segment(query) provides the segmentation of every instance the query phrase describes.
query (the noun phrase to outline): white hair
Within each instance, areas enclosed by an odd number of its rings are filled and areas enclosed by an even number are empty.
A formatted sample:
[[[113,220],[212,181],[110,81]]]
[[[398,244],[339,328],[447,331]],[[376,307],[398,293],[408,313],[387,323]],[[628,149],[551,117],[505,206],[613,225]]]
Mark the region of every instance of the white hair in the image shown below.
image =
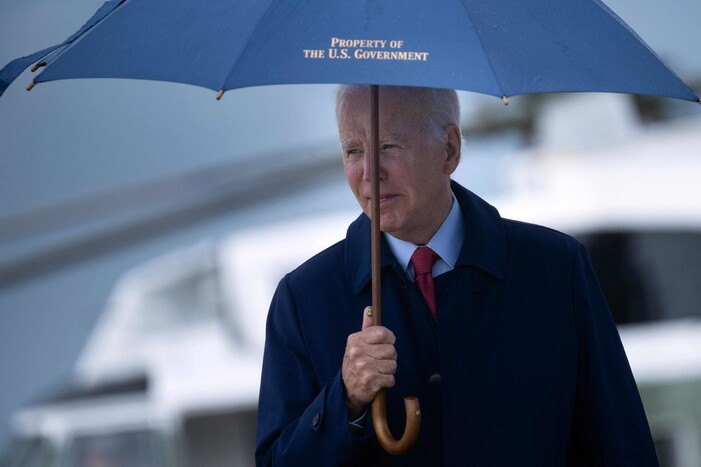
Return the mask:
[[[393,88],[410,95],[412,99],[423,100],[423,106],[426,110],[426,129],[433,139],[438,142],[443,141],[445,137],[444,129],[455,124],[460,131],[460,106],[456,90],[434,88],[397,86]],[[339,112],[341,104],[347,96],[355,96],[369,92],[369,85],[351,84],[345,84],[338,87],[336,95],[336,111],[337,121],[340,125],[340,116]],[[380,96],[381,90],[384,86],[380,86]]]

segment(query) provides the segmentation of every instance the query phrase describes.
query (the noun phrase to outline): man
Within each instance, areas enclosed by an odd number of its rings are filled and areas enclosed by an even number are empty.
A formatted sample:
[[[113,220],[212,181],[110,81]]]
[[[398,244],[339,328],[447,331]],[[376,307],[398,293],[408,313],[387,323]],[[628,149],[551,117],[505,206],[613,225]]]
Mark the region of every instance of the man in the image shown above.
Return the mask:
[[[337,96],[337,114],[345,176],[363,212],[349,227],[346,239],[315,256],[281,280],[270,308],[259,405],[257,465],[500,466],[657,466],[652,441],[637,390],[615,328],[583,247],[570,237],[545,228],[502,219],[494,208],[450,179],[462,155],[458,101],[454,91],[413,88],[382,87],[380,93],[380,225],[383,232],[382,259],[383,326],[372,326],[363,309],[370,304],[370,192],[368,88],[361,86],[343,86]],[[375,437],[368,406],[379,389],[386,388],[389,427],[400,431],[404,425],[403,396],[419,396],[423,421],[417,443],[405,454],[393,457],[382,450]]]

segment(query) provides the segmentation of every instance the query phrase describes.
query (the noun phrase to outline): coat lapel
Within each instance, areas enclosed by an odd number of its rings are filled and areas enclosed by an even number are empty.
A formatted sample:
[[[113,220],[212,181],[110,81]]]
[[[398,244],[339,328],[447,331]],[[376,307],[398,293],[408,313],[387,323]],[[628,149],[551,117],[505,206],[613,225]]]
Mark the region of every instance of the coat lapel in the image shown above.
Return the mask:
[[[354,294],[357,295],[371,282],[371,234],[370,230],[371,226],[370,220],[363,212],[348,228],[346,237],[345,264],[346,273],[349,285]],[[394,258],[383,235],[381,238],[381,250],[380,263],[382,269],[393,264]]]
[[[456,266],[470,266],[481,270],[498,279],[503,279],[506,267],[506,237],[501,217],[495,208],[455,182],[451,182],[451,186],[461,208],[465,225],[465,237]]]

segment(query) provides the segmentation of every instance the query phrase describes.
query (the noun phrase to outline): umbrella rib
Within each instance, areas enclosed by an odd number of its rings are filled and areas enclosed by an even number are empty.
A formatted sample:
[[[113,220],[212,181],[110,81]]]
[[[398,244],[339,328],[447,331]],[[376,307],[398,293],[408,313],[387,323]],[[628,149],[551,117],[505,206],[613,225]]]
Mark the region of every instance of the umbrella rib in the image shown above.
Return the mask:
[[[662,63],[664,64],[661,59],[657,54],[627,23],[610,8],[599,0],[592,0],[594,4],[606,13],[612,18],[616,20],[621,26],[646,48],[648,52],[649,52]]]
[[[48,66],[59,58],[70,49],[72,45],[83,39],[83,37],[101,24],[128,0],[118,0],[114,6],[103,14],[103,16],[93,22],[87,29],[84,24],[81,28],[85,28],[82,32],[80,30],[70,37],[63,43],[59,45],[42,57],[36,65],[32,68],[32,72],[36,71],[40,68]],[[36,83],[41,82],[40,78],[42,73],[35,77],[27,88],[29,91]],[[85,22],[88,24],[94,17]],[[109,2],[105,2],[101,8],[102,8]]]
[[[492,62],[489,56],[486,52],[485,46],[479,31],[474,22],[470,14],[469,10],[465,4],[464,0],[461,0],[460,4],[462,5],[466,15],[473,26],[476,35],[480,43],[480,49],[483,53],[489,65],[492,75],[499,90],[502,98],[502,102],[506,105],[508,105],[508,100],[506,100],[507,97],[504,92],[502,85],[499,80],[493,66]]]
[[[599,0],[593,0],[593,3],[613,18],[647,50],[652,56],[656,58],[659,63],[665,68],[685,86],[698,101],[697,102],[701,104],[701,99],[695,92],[695,91],[685,84],[683,80],[676,74],[644,40],[619,16],[609,7]],[[674,97],[670,93],[668,97]]]
[[[217,94],[217,100],[221,99],[225,90],[226,83],[237,67],[241,58],[248,49],[250,44],[250,40],[257,30],[259,26],[270,10],[272,5],[276,0],[270,0],[263,13],[257,21],[255,27],[251,31],[245,43],[245,46],[241,50],[237,57],[233,60],[232,65],[227,74],[226,74]]]

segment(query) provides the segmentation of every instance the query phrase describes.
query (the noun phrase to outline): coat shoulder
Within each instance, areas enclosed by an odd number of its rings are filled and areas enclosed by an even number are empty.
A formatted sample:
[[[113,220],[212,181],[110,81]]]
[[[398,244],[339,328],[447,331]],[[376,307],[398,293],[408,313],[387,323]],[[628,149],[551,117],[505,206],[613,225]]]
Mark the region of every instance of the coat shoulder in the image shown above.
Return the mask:
[[[540,225],[509,219],[502,219],[503,225],[510,245],[517,249],[522,248],[534,249],[551,254],[560,255],[564,254],[571,256],[584,247],[579,242],[571,236],[551,228]]]
[[[293,283],[300,281],[318,281],[325,280],[339,274],[344,274],[343,269],[346,244],[346,240],[343,239],[316,254],[304,262],[287,274],[288,279]]]

